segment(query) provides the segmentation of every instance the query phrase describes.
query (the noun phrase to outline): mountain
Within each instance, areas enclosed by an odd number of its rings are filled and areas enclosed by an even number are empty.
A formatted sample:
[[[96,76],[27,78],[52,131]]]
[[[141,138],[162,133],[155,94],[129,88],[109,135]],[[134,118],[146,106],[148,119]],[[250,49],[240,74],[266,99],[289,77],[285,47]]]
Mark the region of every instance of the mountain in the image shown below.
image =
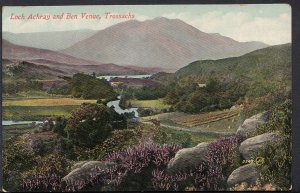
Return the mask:
[[[266,80],[273,81],[277,79],[281,81],[290,81],[291,73],[291,44],[289,43],[287,44],[272,46],[254,51],[238,57],[234,57],[216,60],[201,60],[193,62],[186,66],[176,71],[175,76],[180,79],[190,76],[204,77],[208,78],[213,76],[223,80],[236,78],[237,77],[242,78],[246,80],[261,81],[262,79]]]
[[[77,42],[87,38],[91,36],[97,32],[93,30],[77,30],[75,31],[65,31],[47,32],[43,32],[23,33],[19,33],[3,32],[2,34],[2,38],[7,40],[15,44],[31,47],[38,48],[53,50],[59,50],[64,49],[72,45]]]
[[[60,52],[89,60],[98,61],[102,61],[108,63],[115,63],[121,65],[132,65],[146,67],[160,67],[167,68],[171,70],[178,69],[193,61],[201,59],[217,59],[235,56],[239,56],[257,49],[267,47],[266,44],[259,42],[239,42],[227,37],[217,34],[211,34],[203,32],[192,26],[178,19],[169,19],[161,17],[151,20],[147,20],[142,22],[133,20],[120,23],[99,31],[95,34],[88,38],[80,41]]]
[[[34,48],[30,47],[17,45],[3,39],[2,42],[2,57],[5,58],[9,59],[28,60],[42,59],[46,60],[53,61],[60,63],[70,64],[75,65],[98,65],[102,63],[98,62],[90,61],[63,54],[58,52],[45,49]]]
[[[30,67],[32,74],[41,74],[49,72],[51,76],[59,76],[63,75],[70,76],[78,72],[91,73],[96,72],[94,73],[104,75],[109,74],[119,75],[126,74],[146,74],[153,71],[153,69],[143,68],[137,67],[136,70],[134,66],[128,67],[121,66],[114,64],[105,64],[97,62],[85,60],[64,54],[54,51],[23,46],[17,45],[10,42],[6,40],[2,40],[2,56],[5,62],[3,63],[4,67],[8,65],[8,66],[12,66],[27,65],[27,67]],[[44,78],[48,77],[45,74]],[[25,72],[29,73],[28,70]]]
[[[165,101],[173,105],[176,110],[191,113],[196,113],[230,108],[235,105],[242,105],[243,108],[241,117],[247,117],[271,109],[274,105],[279,104],[291,97],[292,75],[291,44],[283,44],[260,49],[241,56],[215,60],[202,60],[193,62],[182,68],[172,75],[171,74],[159,73],[151,77],[155,80],[163,80],[164,77],[169,83]]]

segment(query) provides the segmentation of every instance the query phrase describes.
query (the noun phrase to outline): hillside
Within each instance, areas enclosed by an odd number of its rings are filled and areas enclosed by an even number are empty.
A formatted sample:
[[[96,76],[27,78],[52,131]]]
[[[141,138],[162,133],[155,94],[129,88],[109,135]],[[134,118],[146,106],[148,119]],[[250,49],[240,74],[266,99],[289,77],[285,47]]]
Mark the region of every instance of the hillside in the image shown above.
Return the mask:
[[[154,73],[160,71],[161,69],[144,68],[131,66],[127,67],[121,66],[114,64],[105,64],[97,62],[82,59],[71,56],[54,51],[23,46],[17,45],[10,42],[6,40],[3,40],[2,49],[3,47],[2,57],[8,61],[12,61],[8,64],[12,63],[15,65],[23,64],[23,62],[27,62],[27,64],[31,63],[30,69],[23,73],[30,73],[29,70],[33,72],[40,74],[42,78],[43,76],[42,74],[47,71],[39,71],[40,67],[38,66],[44,66],[43,68],[47,67],[47,69],[53,71],[49,74],[56,76],[63,74],[68,75],[72,75],[78,72],[93,73],[104,75],[109,74],[119,75],[126,74],[141,74]],[[56,70],[61,71],[55,74]],[[35,70],[32,68],[36,68]]]
[[[84,40],[78,42],[68,48],[61,51],[63,53],[90,60],[97,61],[102,61],[106,63],[113,63],[123,65],[133,65],[145,67],[162,67],[171,70],[176,70],[191,62],[201,59],[217,59],[241,55],[260,48],[266,47],[266,44],[259,42],[239,42],[227,37],[217,34],[211,34],[203,32],[192,26],[178,19],[169,19],[161,17],[151,20],[147,20],[142,22],[134,20],[123,22],[112,26],[98,32],[92,36]]]
[[[53,50],[57,50],[64,49],[72,45],[77,42],[87,38],[91,36],[96,33],[96,31],[90,30],[77,30],[73,31],[66,31],[44,32],[23,33],[19,33],[3,32],[2,35],[3,39],[7,40],[15,44],[31,47],[45,49]]]
[[[291,74],[291,44],[284,44],[280,45],[272,46],[254,51],[239,57],[235,57],[217,60],[204,60],[196,61],[178,70],[175,74],[177,78],[181,79],[189,76],[193,76],[202,77],[203,79],[207,78],[211,76],[228,81],[237,78],[241,78],[246,80],[259,81],[263,80],[270,81],[285,81],[290,80]]]
[[[21,60],[28,60],[41,59],[53,61],[61,63],[63,63],[75,65],[97,65],[102,64],[99,62],[90,61],[63,54],[58,52],[45,49],[41,49],[30,47],[17,45],[10,42],[4,39],[2,41],[2,58]]]
[[[176,110],[191,113],[195,113],[230,108],[235,105],[243,104],[245,108],[243,112],[245,116],[252,115],[261,111],[266,110],[272,106],[281,102],[290,97],[291,91],[291,67],[291,44],[283,44],[254,51],[239,57],[234,57],[216,60],[204,60],[196,61],[182,68],[172,75],[164,73],[155,74],[151,78],[155,80],[167,80],[169,84],[165,98],[166,102],[172,105]]]

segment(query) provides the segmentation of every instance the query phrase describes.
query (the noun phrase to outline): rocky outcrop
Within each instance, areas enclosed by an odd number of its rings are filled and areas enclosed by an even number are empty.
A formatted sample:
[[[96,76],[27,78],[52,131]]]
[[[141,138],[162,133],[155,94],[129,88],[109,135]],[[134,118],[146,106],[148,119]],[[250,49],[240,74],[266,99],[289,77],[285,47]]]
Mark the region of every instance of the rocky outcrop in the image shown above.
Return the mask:
[[[168,172],[172,173],[175,172],[184,171],[190,168],[192,168],[198,165],[199,163],[207,161],[206,155],[208,150],[207,151],[207,147],[209,143],[201,143],[196,146],[191,148],[185,148],[180,150],[176,153],[175,157],[170,160],[168,164]]]
[[[260,126],[264,124],[268,121],[270,116],[270,112],[267,111],[267,112],[260,113],[249,118],[245,120],[241,126],[238,129],[236,133],[237,134],[245,138],[247,138],[247,134],[254,131]]]
[[[83,161],[77,163],[72,167],[73,169],[69,174],[65,176],[62,180],[63,181],[70,184],[77,183],[84,183],[88,182],[91,178],[92,176],[96,174],[96,167],[102,169],[108,168],[114,166],[115,164],[116,163],[101,161]]]
[[[237,184],[239,184],[243,182],[247,182],[248,185],[254,185],[259,177],[259,173],[256,168],[254,163],[250,164],[248,164],[240,167],[234,170],[229,177],[227,181],[228,188],[229,187],[231,187]]]
[[[280,134],[275,132],[271,133],[266,133],[250,138],[249,138],[242,142],[239,148],[239,150],[243,157],[247,160],[252,159],[254,154],[265,147],[269,144],[271,144],[281,139],[282,138]]]
[[[76,163],[71,167],[71,170],[74,170],[81,167],[86,163],[90,161],[80,161]]]

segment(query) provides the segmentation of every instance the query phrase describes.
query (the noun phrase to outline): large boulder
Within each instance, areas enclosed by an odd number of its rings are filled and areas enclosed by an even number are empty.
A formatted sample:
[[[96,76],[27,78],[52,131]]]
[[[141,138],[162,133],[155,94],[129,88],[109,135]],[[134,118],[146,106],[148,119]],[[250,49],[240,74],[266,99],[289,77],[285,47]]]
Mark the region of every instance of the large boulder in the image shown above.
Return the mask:
[[[73,169],[70,173],[63,178],[62,181],[66,182],[68,184],[82,183],[83,184],[89,181],[96,173],[97,172],[96,167],[100,169],[103,169],[111,167],[115,165],[115,163],[102,161],[84,161],[74,164]]]
[[[207,147],[209,143],[201,143],[196,146],[191,148],[185,148],[180,150],[176,153],[175,157],[170,160],[168,164],[168,172],[172,173],[175,172],[184,171],[194,167],[198,165],[199,163],[208,161],[207,160],[206,156],[207,154]]]
[[[242,125],[238,128],[236,134],[237,134],[245,138],[247,138],[247,135],[252,132],[254,131],[260,126],[264,124],[268,121],[270,116],[270,112],[266,111],[267,112],[260,113],[253,116],[245,120]]]
[[[256,165],[252,163],[240,167],[236,169],[232,172],[228,178],[227,183],[228,187],[230,187],[234,186],[243,182],[245,182],[249,185],[254,185],[259,177],[259,173],[256,168],[255,166]]]
[[[250,138],[249,138],[242,142],[239,148],[240,153],[241,153],[246,160],[249,160],[254,158],[254,154],[268,145],[273,143],[281,139],[282,139],[282,137],[279,133],[275,132],[271,132],[273,133],[266,133]]]
[[[72,171],[83,166],[85,163],[90,162],[88,161],[78,161],[80,162],[76,162],[71,168]]]

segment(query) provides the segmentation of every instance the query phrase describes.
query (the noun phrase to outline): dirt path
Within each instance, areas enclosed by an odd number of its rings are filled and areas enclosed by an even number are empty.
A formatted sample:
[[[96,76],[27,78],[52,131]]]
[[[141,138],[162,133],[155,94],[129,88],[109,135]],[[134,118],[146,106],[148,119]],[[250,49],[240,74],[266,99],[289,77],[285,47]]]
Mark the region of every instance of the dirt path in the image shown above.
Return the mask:
[[[233,135],[236,133],[232,132],[219,132],[209,131],[205,131],[197,130],[186,127],[178,126],[174,126],[162,123],[160,123],[160,126],[163,127],[176,130],[180,131],[184,131],[196,133],[208,134],[217,135],[222,135],[224,136]],[[148,124],[152,124],[153,126],[153,123],[151,122],[146,121],[142,121],[142,123]]]

